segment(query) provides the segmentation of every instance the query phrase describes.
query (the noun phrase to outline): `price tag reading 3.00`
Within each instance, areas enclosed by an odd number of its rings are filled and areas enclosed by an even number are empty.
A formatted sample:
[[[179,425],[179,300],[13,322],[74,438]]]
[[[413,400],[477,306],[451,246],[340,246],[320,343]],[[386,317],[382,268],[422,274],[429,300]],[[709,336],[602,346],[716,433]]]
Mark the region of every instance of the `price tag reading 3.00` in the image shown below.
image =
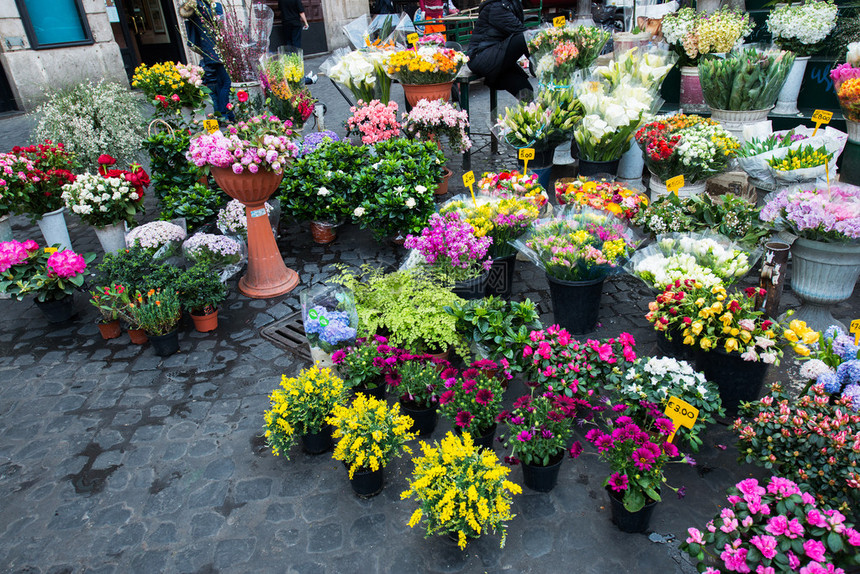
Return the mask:
[[[680,398],[672,396],[670,396],[664,413],[673,421],[675,429],[672,434],[668,437],[668,442],[672,441],[678,428],[682,426],[691,430],[699,414],[699,410]]]

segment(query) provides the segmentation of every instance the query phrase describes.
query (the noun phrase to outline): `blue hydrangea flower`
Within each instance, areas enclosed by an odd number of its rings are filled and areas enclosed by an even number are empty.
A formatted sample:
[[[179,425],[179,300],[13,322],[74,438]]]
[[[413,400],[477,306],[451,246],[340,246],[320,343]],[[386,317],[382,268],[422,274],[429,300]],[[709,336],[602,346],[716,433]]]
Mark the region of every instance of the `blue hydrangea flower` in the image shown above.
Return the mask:
[[[856,412],[860,412],[860,385],[856,384],[852,384],[845,388],[842,394],[842,399],[849,398],[851,399],[851,406],[852,410]]]
[[[838,393],[841,390],[842,386],[841,380],[837,374],[828,372],[820,375],[817,379],[817,384],[823,384],[826,392],[830,394]]]
[[[837,367],[837,371],[836,373],[843,385],[848,385],[860,382],[860,361],[855,359],[844,362]]]
[[[844,336],[845,334],[843,330],[838,325],[832,325],[826,329],[824,333],[824,338],[828,340],[832,340],[839,336]]]
[[[857,359],[857,353],[860,348],[854,345],[854,340],[853,336],[840,335],[835,338],[832,345],[833,352],[845,360]]]

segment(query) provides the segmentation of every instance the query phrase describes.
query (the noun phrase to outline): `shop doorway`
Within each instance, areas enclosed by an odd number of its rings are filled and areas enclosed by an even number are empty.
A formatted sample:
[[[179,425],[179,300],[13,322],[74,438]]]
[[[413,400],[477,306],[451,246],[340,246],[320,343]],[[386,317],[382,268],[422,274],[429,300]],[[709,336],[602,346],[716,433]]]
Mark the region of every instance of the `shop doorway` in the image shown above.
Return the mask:
[[[152,65],[159,62],[174,61],[186,63],[185,53],[172,0],[105,0],[115,39],[120,48],[127,74],[130,79],[136,67],[142,63]]]
[[[16,111],[18,108],[4,69],[1,61],[0,63],[0,113]]]

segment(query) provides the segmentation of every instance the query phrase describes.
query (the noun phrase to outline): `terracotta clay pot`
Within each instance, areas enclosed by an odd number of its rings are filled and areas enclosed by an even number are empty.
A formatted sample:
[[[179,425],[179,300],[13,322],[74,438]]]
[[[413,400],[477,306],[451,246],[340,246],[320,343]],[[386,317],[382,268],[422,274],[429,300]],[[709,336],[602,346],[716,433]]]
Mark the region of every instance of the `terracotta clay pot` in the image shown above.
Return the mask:
[[[265,202],[276,190],[284,175],[261,169],[255,175],[247,171],[236,175],[231,169],[214,167],[210,168],[216,182],[227,194],[243,203],[246,207],[248,248],[248,261],[246,275],[239,280],[239,291],[251,298],[267,298],[279,296],[289,292],[297,286],[299,280],[296,272],[287,268],[279,251],[265,208]]]
[[[210,332],[215,330],[218,325],[218,310],[216,309],[210,313],[204,314],[199,314],[191,313],[191,315],[195,328],[198,332]]]
[[[310,226],[313,241],[318,244],[328,244],[336,240],[337,235],[336,231],[337,227],[335,223],[322,221],[311,221]]]
[[[433,84],[403,84],[404,94],[407,101],[411,106],[416,106],[421,99],[425,99],[431,101],[441,99],[446,102],[450,101],[450,97],[453,81]]]
[[[143,329],[128,329],[128,333],[132,344],[142,345],[148,342],[148,337]]]
[[[119,337],[121,333],[120,321],[118,319],[107,323],[98,323],[98,327],[103,339],[107,340]]]
[[[442,168],[446,171],[443,175],[442,179],[434,193],[436,195],[444,195],[448,193],[449,183],[450,177],[452,176],[453,172],[446,167]]]

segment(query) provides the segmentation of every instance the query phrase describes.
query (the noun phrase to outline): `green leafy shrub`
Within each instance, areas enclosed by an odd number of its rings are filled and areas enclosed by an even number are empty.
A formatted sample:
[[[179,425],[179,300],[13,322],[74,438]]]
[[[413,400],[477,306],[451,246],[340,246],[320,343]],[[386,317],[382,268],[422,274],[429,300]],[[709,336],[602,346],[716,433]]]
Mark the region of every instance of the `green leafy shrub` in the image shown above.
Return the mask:
[[[206,223],[214,220],[220,209],[228,203],[229,197],[217,187],[209,187],[199,183],[195,183],[189,187],[174,186],[168,189],[161,198],[161,212],[159,218],[166,221],[181,217],[185,218],[187,230],[191,232],[197,229]]]

